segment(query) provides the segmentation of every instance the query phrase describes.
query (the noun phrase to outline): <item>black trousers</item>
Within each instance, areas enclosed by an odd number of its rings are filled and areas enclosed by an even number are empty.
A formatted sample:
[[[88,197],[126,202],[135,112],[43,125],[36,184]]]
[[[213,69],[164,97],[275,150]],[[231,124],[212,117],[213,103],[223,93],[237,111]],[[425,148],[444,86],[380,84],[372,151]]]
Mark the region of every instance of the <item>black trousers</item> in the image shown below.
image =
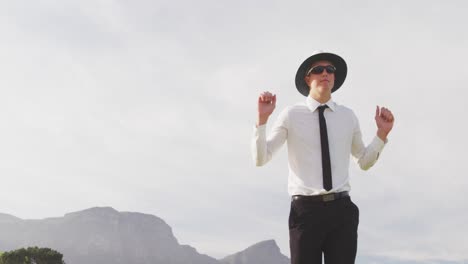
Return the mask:
[[[322,264],[322,251],[324,256],[325,264],[354,264],[357,250],[357,246],[359,215],[359,209],[351,200],[349,196],[338,200],[325,202],[321,201],[293,200],[291,204],[289,219],[290,251],[291,255],[291,264]]]

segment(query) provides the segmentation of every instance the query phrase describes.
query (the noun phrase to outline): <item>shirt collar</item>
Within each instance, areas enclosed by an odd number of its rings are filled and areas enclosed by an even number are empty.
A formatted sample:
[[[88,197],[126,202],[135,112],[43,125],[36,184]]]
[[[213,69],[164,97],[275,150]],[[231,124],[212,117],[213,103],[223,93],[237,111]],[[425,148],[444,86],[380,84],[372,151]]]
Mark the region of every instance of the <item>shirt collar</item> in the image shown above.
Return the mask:
[[[306,104],[311,111],[313,112],[322,104],[311,97],[309,96],[307,96],[306,100]],[[334,111],[336,110],[336,106],[334,101],[330,98],[330,100],[325,103],[332,111]]]

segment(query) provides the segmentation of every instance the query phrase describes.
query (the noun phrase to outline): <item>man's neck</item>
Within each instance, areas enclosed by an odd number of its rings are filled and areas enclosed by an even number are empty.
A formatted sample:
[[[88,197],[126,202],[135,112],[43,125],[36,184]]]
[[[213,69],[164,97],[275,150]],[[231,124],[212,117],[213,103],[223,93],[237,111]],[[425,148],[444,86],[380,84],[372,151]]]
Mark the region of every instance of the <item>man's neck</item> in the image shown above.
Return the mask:
[[[327,102],[331,99],[331,95],[330,93],[324,94],[320,94],[311,92],[309,95],[312,98],[322,104],[326,103]]]

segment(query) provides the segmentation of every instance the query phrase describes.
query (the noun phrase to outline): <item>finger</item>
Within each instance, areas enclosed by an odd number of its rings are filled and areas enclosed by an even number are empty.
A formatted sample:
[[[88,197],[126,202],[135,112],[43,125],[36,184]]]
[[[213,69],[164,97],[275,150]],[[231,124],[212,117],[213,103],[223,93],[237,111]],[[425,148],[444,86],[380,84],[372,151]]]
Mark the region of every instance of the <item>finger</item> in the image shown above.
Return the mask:
[[[393,113],[389,110],[387,108],[387,112],[389,116],[389,117],[393,117]]]
[[[276,95],[277,94],[273,95],[272,100],[272,104],[275,105],[276,103]]]
[[[388,115],[392,114],[391,113],[391,111],[387,108],[385,108],[385,113]]]
[[[385,120],[390,122],[391,120],[391,116],[387,114],[385,116]]]
[[[386,118],[390,121],[392,120],[392,118],[391,114],[387,112],[386,114]]]
[[[390,110],[387,109],[386,114],[387,117],[390,122],[393,121],[393,115]]]
[[[387,113],[386,109],[383,107],[382,106],[380,114],[381,116],[385,116]]]
[[[267,91],[263,92],[263,95],[267,97],[270,97],[271,95],[271,93]]]
[[[388,121],[390,120],[390,116],[388,110],[384,109],[384,111],[382,113],[383,117]]]
[[[381,107],[381,113],[380,115],[385,119],[383,120],[390,121],[390,123],[393,119],[393,116],[391,112],[388,108],[384,107]]]
[[[260,97],[259,102],[266,103],[271,103],[272,99],[273,101],[273,96],[269,91],[265,91],[261,93],[259,97]]]
[[[383,107],[381,110],[381,114],[386,117],[388,117],[389,112],[388,109]]]
[[[379,107],[377,104],[376,109],[375,117],[378,117],[379,115]]]

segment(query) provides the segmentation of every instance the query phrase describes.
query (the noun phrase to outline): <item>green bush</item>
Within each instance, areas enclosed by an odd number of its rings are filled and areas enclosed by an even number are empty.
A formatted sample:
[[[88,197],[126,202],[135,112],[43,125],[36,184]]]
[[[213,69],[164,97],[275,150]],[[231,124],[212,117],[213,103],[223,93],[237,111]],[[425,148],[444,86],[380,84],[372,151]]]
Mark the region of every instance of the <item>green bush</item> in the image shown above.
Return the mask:
[[[34,264],[32,263],[41,264],[66,264],[63,260],[63,255],[56,251],[49,248],[27,247],[29,248],[24,248],[12,251],[6,252],[0,255],[0,264]]]

